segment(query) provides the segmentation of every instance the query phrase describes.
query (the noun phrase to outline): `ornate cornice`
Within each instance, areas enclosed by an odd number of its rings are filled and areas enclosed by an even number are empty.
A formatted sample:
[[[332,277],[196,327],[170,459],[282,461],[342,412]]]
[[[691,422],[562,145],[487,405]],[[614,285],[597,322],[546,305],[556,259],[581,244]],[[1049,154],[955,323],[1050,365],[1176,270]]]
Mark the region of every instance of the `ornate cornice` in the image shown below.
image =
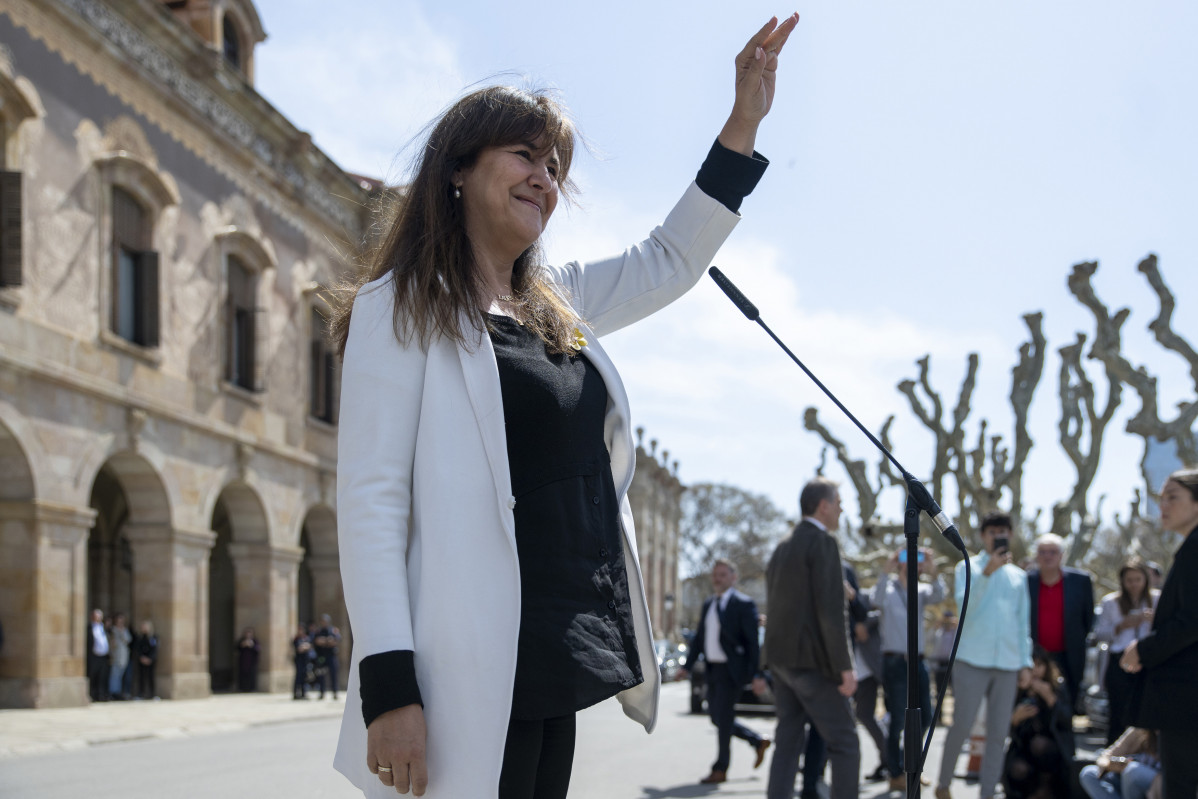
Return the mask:
[[[312,223],[312,216],[332,221],[340,231],[356,235],[360,224],[355,210],[334,195],[318,175],[333,175],[353,190],[354,182],[315,147],[294,147],[306,136],[248,87],[225,75],[223,63],[211,67],[212,79],[231,95],[238,93],[250,109],[263,112],[264,117],[257,125],[216,92],[192,76],[192,66],[175,57],[101,0],[54,0],[50,4],[82,23],[110,47],[97,49],[85,47],[56,31],[42,4],[6,3],[0,13],[5,13],[63,59],[124,100],[153,123],[244,190],[304,230]],[[104,52],[111,48],[140,70],[141,76],[134,79]],[[252,179],[263,174],[291,190],[282,194]],[[288,192],[292,203],[311,206],[310,214],[300,215],[279,201]],[[292,143],[275,143],[262,131],[274,127]],[[313,175],[295,163],[296,152],[312,161]],[[193,119],[169,113],[167,105],[183,106]],[[236,149],[234,154],[222,154],[221,149]],[[237,159],[257,164],[252,169]],[[200,61],[209,54],[198,52]],[[203,52],[202,42],[193,46]]]

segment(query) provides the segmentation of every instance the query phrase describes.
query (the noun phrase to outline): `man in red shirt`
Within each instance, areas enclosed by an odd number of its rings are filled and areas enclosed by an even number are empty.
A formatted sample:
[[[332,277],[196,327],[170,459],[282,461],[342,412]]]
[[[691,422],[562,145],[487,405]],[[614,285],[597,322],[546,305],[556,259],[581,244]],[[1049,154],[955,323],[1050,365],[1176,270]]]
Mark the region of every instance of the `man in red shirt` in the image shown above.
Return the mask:
[[[1036,567],[1028,571],[1032,641],[1049,652],[1062,669],[1072,707],[1077,711],[1085,660],[1086,640],[1094,622],[1094,597],[1091,577],[1083,571],[1062,566],[1064,542],[1058,535],[1046,534],[1036,541]]]

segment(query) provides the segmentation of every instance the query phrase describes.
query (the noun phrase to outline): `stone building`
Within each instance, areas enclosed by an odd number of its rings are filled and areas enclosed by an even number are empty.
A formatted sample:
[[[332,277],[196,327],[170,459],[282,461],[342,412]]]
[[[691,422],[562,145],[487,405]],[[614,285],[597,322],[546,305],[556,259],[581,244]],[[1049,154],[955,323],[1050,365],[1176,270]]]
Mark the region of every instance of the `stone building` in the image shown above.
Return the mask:
[[[259,688],[286,692],[292,680],[290,640],[297,622],[327,612],[346,629],[334,532],[336,365],[322,334],[328,309],[320,290],[346,268],[342,251],[362,238],[369,188],[340,169],[253,89],[254,49],[266,36],[251,0],[0,0],[0,132],[3,136],[0,229],[0,616],[6,639],[0,655],[0,707],[85,704],[85,618],[93,606],[154,622],[161,639],[157,692],[164,697],[193,697],[232,687],[235,636],[250,625],[262,643]]]
[[[637,546],[655,638],[677,638],[681,595],[678,572],[681,511],[681,497],[685,489],[677,477],[678,462],[669,463],[669,451],[662,450],[660,462],[657,456],[657,439],[651,439],[647,451],[643,443],[644,427],[637,427],[638,438],[634,480],[629,489],[628,498],[636,522]]]
[[[0,708],[86,704],[85,625],[91,607],[153,622],[161,639],[156,692],[166,698],[199,697],[234,687],[236,635],[251,626],[261,643],[259,690],[290,691],[293,674],[290,641],[297,624],[328,612],[345,633],[344,662],[350,647],[337,555],[335,510],[337,365],[324,336],[329,307],[323,290],[348,269],[344,256],[363,240],[378,184],[344,172],[253,89],[254,52],[266,34],[251,0],[0,0],[0,625]],[[677,570],[678,480],[642,447],[632,497],[653,616],[662,632],[671,629]]]

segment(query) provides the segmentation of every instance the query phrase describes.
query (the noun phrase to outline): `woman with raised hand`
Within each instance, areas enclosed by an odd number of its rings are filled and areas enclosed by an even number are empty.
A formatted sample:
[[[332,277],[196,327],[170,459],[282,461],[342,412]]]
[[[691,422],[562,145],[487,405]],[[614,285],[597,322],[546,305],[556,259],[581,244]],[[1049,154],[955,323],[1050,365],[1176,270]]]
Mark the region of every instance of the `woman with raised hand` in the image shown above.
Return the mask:
[[[1157,730],[1165,799],[1193,799],[1198,791],[1198,668],[1198,534],[1198,468],[1175,471],[1166,481],[1161,491],[1159,504],[1162,528],[1185,536],[1167,576],[1156,606],[1151,631],[1125,648],[1119,662],[1123,669],[1134,674],[1142,672],[1143,684],[1137,712],[1131,721],[1138,727]]]
[[[754,187],[768,162],[754,151],[756,131],[772,105],[779,55],[799,16],[762,26],[737,57],[733,109],[694,182],[650,237],[613,258],[554,267],[543,264],[539,240],[561,196],[568,196],[576,133],[559,105],[543,93],[494,86],[464,96],[436,121],[371,267],[341,307],[333,328],[344,358],[339,428],[338,523],[343,582],[354,638],[349,691],[335,765],[369,797],[411,792],[428,797],[546,799],[566,796],[573,759],[576,711],[617,695],[627,715],[651,731],[656,721],[659,681],[627,494],[635,456],[626,392],[597,338],[652,314],[694,286],[737,221],[740,202]]]

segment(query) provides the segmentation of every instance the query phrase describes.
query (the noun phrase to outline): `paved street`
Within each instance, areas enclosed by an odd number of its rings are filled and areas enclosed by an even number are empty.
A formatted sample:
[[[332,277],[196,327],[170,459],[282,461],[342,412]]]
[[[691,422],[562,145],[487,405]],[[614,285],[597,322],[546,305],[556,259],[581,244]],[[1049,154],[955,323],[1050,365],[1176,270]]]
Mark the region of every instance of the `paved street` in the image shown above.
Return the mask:
[[[34,711],[0,711],[0,797],[7,799],[191,799],[195,797],[287,797],[291,799],[351,799],[359,795],[329,766],[339,725],[340,704],[329,701],[294,702],[287,696],[261,694],[229,696],[185,702],[110,703],[83,708]],[[607,702],[580,714],[578,748],[570,799],[665,799],[669,797],[763,797],[768,763],[754,772],[748,745],[735,740],[729,782],[719,787],[698,786],[715,753],[714,731],[706,718],[687,714],[688,685],[677,683],[664,686],[659,727],[651,737],[624,717],[616,701]],[[871,742],[863,740],[862,774],[871,772],[878,762]],[[774,720],[769,717],[747,717],[745,724],[772,735]],[[878,785],[866,785],[860,795],[871,799],[887,795]],[[928,760],[934,770],[940,762],[938,731]],[[970,798],[977,790],[961,786],[957,795]]]

